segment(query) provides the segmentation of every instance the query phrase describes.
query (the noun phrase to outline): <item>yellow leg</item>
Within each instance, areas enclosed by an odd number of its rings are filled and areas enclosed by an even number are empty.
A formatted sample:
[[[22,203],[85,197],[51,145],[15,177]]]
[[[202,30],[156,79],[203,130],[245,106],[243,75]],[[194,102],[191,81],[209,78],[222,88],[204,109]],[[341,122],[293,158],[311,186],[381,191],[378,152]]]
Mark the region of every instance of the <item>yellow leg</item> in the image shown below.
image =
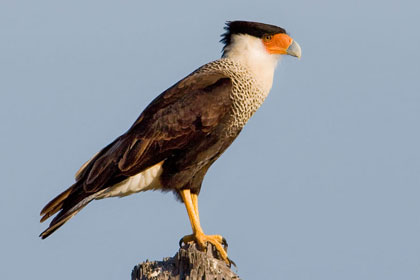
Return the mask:
[[[219,235],[205,235],[201,227],[198,212],[198,196],[195,194],[191,194],[190,189],[180,190],[180,194],[184,202],[191,223],[193,234],[185,236],[181,239],[183,243],[194,242],[198,244],[200,248],[206,248],[206,244],[209,243],[213,244],[223,260],[230,266],[232,262],[228,257],[227,253],[223,246],[227,244],[223,237]]]
[[[191,194],[192,204],[193,202],[194,211],[196,215],[198,218],[199,219],[198,203],[198,195],[196,194]]]

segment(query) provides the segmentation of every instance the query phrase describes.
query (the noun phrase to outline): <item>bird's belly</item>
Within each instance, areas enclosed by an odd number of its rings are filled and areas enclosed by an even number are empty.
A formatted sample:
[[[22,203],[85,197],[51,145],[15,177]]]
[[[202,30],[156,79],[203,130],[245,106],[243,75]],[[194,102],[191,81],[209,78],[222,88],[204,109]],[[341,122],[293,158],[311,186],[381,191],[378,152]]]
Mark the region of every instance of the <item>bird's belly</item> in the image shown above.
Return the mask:
[[[107,189],[95,199],[101,199],[109,197],[114,197],[116,196],[121,197],[129,195],[138,192],[150,190],[155,189],[160,189],[162,188],[160,180],[160,176],[163,170],[162,167],[163,161],[147,169],[142,172],[128,178],[123,181],[112,186]]]

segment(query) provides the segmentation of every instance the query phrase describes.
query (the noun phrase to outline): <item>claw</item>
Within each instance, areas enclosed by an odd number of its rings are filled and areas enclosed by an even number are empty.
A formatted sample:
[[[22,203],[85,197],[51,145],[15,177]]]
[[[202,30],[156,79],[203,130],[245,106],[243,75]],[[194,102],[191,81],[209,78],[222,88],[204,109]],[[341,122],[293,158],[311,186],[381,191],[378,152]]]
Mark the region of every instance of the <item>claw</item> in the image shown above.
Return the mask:
[[[229,264],[228,265],[230,269],[231,265],[233,265],[236,269],[237,267],[236,263],[229,258],[228,257]]]
[[[223,236],[222,239],[222,244],[225,250],[226,252],[228,248],[228,244],[225,238]]]

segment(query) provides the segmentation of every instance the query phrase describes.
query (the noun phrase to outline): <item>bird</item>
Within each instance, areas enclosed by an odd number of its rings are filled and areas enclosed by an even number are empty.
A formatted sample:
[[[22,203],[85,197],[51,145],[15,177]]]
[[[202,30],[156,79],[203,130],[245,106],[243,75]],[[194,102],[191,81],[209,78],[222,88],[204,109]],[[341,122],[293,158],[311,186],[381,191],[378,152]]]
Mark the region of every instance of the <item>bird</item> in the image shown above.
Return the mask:
[[[40,234],[41,239],[45,239],[68,221],[92,201],[112,197],[122,197],[136,193],[151,190],[160,190],[164,192],[172,192],[185,205],[192,229],[192,234],[184,236],[180,242],[186,244],[193,241],[203,250],[209,242],[215,247],[223,261],[230,266],[232,262],[227,255],[227,241],[220,235],[206,235],[201,227],[198,208],[198,198],[204,178],[210,167],[235,140],[249,119],[261,105],[271,90],[275,69],[281,57],[287,55],[301,58],[301,47],[283,28],[274,25],[256,22],[238,20],[226,22],[220,41],[223,45],[221,58],[203,65],[156,97],[144,110],[127,131],[97,153],[79,168],[75,176],[75,182],[67,189],[50,201],[41,211],[41,223],[55,214],[47,229]]]

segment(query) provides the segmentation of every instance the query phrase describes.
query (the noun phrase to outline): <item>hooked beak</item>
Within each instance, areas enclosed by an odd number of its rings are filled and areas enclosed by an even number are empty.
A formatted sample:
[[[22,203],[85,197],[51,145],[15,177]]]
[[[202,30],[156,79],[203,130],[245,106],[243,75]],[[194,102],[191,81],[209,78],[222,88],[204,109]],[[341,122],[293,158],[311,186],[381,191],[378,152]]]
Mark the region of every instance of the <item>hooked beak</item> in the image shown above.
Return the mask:
[[[299,58],[301,57],[301,48],[297,42],[293,40],[290,46],[287,48],[286,53],[289,55]]]

